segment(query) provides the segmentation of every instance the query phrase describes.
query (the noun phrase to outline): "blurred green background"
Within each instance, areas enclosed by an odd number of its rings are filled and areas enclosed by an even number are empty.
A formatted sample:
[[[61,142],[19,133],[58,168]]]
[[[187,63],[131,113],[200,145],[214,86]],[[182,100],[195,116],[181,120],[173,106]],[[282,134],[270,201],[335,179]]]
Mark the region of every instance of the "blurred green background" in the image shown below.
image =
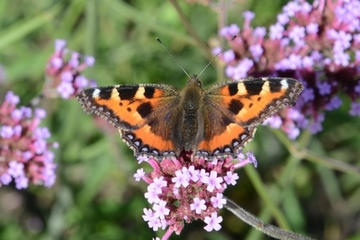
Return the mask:
[[[235,23],[242,27],[242,11],[253,10],[257,14],[251,24],[268,26],[276,20],[276,16],[287,1],[273,0],[236,1],[228,11],[216,11],[207,5],[177,1],[190,24],[184,24],[172,1],[108,0],[77,0],[59,1],[2,0],[0,4],[0,62],[6,74],[5,79],[0,80],[0,100],[7,90],[11,90],[21,97],[21,104],[26,104],[40,93],[44,80],[44,71],[48,58],[53,52],[54,39],[67,39],[68,48],[96,58],[95,66],[86,70],[85,75],[97,81],[98,85],[107,85],[123,83],[169,83],[181,88],[186,83],[186,76],[154,38],[159,37],[184,67],[189,74],[199,73],[209,61],[211,48],[223,43],[217,35],[219,28],[227,24]],[[76,99],[44,99],[41,104],[49,113],[43,124],[51,129],[53,141],[59,142],[60,146],[55,152],[58,166],[56,184],[50,188],[35,186],[19,191],[13,185],[0,187],[0,239],[150,239],[156,236],[161,237],[163,232],[154,233],[142,219],[143,207],[150,207],[144,197],[147,185],[143,182],[135,182],[133,176],[138,166],[132,152],[120,139],[116,129],[104,126],[100,129],[92,117],[85,115]],[[228,188],[225,194],[241,206],[269,223],[320,239],[360,239],[360,192],[359,185],[360,123],[358,118],[351,118],[348,114],[348,102],[340,110],[326,115],[323,132],[313,136],[305,131],[294,145],[281,133],[260,125],[254,141],[247,145],[246,150],[253,150],[259,162],[259,167],[248,166],[238,171],[240,178],[237,185]],[[222,239],[269,239],[261,233],[252,229],[225,209],[220,212],[224,219],[221,231],[208,233],[203,228],[205,223],[197,222],[187,225],[180,236],[173,235],[170,239]],[[205,86],[223,79],[222,63],[215,62],[200,76]],[[219,5],[229,1],[218,1]],[[188,33],[191,28],[195,34]]]

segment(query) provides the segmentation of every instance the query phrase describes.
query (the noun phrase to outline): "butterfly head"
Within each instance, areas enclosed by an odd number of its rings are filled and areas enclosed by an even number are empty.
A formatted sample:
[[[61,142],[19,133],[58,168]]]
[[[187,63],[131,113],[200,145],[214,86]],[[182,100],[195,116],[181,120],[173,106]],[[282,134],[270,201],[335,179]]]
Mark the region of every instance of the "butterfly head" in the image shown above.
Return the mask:
[[[186,84],[187,86],[191,85],[195,85],[201,88],[202,86],[202,82],[201,82],[196,74],[192,74],[194,75],[188,80]]]

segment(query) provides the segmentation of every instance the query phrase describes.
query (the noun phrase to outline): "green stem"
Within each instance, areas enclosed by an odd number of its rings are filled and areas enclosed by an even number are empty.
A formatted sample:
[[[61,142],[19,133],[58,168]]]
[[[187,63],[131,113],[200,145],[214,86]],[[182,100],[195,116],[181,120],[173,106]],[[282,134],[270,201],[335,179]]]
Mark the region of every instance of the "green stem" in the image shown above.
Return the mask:
[[[254,166],[246,166],[245,170],[254,187],[262,200],[263,200],[266,207],[270,211],[274,218],[277,222],[280,227],[284,229],[290,229],[290,227],[287,221],[286,222],[286,217],[282,214],[281,210],[277,207],[274,201],[269,196],[268,190],[267,190],[265,186],[262,182],[260,177],[258,173],[253,167]]]
[[[267,205],[265,205],[259,214],[260,218],[267,222],[271,221],[272,216],[277,220],[279,225],[282,222],[286,222],[286,226],[290,225],[282,218],[282,214],[278,215],[278,219],[281,215],[281,222],[277,219],[274,213],[278,211],[278,208],[274,209],[272,206],[276,205],[282,202],[288,191],[290,191],[292,186],[293,179],[296,174],[297,167],[300,164],[301,154],[291,154],[287,160],[282,172],[279,177],[277,182],[269,187],[267,193],[272,201],[270,207]],[[300,137],[298,143],[294,143],[289,140],[282,132],[275,130],[274,131],[275,136],[290,150],[288,151],[292,153],[290,149],[294,149],[294,144],[297,144],[299,149],[303,149],[307,147],[311,139],[311,135],[307,133],[303,133]],[[259,232],[252,229],[248,235],[247,234],[247,239],[254,239],[258,238]],[[288,229],[287,227],[282,228]]]
[[[212,59],[214,57],[213,56],[209,48],[205,42],[201,40],[197,33],[193,28],[191,24],[184,13],[176,0],[170,0],[176,11],[177,11],[180,18],[183,24],[188,32],[192,37],[208,59]]]
[[[225,199],[227,200],[225,207],[240,219],[254,228],[272,237],[277,239],[288,240],[311,240],[312,238],[304,236],[301,235],[290,231],[286,231],[282,229],[266,223],[262,221],[258,218],[239,206],[234,202],[229,199]]]
[[[350,174],[354,174],[358,178],[360,178],[360,167],[353,165],[331,158],[323,156],[320,156],[310,150],[304,148],[309,144],[311,135],[310,131],[304,131],[299,140],[299,144],[294,143],[290,141],[284,133],[279,130],[273,130],[273,132],[280,141],[288,150],[292,155],[300,159],[305,159],[320,165],[346,173]]]

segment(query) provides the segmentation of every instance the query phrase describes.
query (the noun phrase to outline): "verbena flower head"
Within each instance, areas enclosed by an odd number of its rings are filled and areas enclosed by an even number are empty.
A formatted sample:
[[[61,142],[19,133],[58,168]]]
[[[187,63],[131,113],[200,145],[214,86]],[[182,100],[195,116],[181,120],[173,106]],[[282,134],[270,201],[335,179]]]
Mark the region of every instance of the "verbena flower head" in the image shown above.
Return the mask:
[[[53,161],[54,157],[53,152],[48,148],[53,147],[57,147],[56,143],[49,143],[50,132],[47,128],[38,126],[46,114],[45,110],[38,108],[34,110],[28,107],[16,107],[20,100],[19,97],[8,91],[5,97],[4,101],[0,106],[0,186],[7,185],[13,180],[17,189],[27,188],[30,182],[37,185],[42,185],[49,187],[53,185],[56,177],[55,173],[56,165]]]
[[[143,180],[149,184],[146,192],[145,197],[152,206],[150,209],[145,208],[143,218],[154,231],[161,229],[168,229],[166,233],[162,239],[166,239],[174,232],[179,235],[183,228],[185,223],[189,223],[195,220],[201,220],[206,223],[205,230],[210,231],[214,230],[217,231],[221,228],[222,217],[218,215],[218,211],[226,204],[226,200],[223,195],[224,190],[230,185],[235,185],[239,177],[235,170],[247,164],[252,163],[256,166],[256,160],[253,154],[249,152],[246,158],[243,154],[239,154],[239,160],[233,160],[232,158],[220,159],[209,161],[202,158],[197,158],[191,159],[189,155],[183,154],[177,159],[165,159],[160,162],[154,159],[148,159],[145,157],[138,157],[139,163],[145,161],[152,166],[153,171],[146,174],[142,168],[138,170],[134,176],[136,181]]]
[[[94,82],[87,79],[81,73],[86,67],[90,67],[94,65],[95,61],[94,57],[88,56],[82,57],[78,52],[74,52],[66,49],[66,41],[59,39],[55,41],[55,52],[50,58],[46,67],[46,71],[47,83],[46,89],[56,89],[56,94],[52,94],[45,92],[46,95],[55,95],[55,97],[59,96],[65,99],[73,97],[77,94],[82,90],[89,87],[94,87],[96,86]]]
[[[230,40],[236,33],[238,37],[231,44],[231,50],[225,52],[220,56],[227,65],[226,74],[229,78],[237,79],[249,76],[272,76],[289,77],[299,79],[305,86],[304,92],[300,95],[295,108],[287,108],[265,122],[271,126],[283,129],[292,140],[300,134],[299,128],[309,129],[313,134],[322,130],[322,122],[325,118],[325,112],[335,110],[341,106],[342,102],[338,95],[341,91],[351,99],[350,116],[360,116],[360,105],[358,101],[360,96],[360,83],[359,79],[360,69],[360,1],[356,0],[339,1],[325,0],[314,1],[313,5],[303,0],[296,0],[287,3],[277,18],[277,22],[272,25],[267,29],[263,27],[251,27],[250,23],[254,16],[248,12],[244,13],[245,22],[242,28],[234,24],[220,30],[220,34]]]

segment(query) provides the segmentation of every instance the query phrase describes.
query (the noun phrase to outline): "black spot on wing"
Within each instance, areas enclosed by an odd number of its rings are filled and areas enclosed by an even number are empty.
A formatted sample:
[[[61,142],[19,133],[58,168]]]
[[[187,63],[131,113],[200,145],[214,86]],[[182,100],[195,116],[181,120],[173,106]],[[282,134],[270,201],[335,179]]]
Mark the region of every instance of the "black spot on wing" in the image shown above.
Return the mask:
[[[232,99],[229,105],[229,108],[228,109],[233,113],[236,115],[239,113],[244,106],[239,100],[233,99]]]
[[[155,92],[155,89],[156,88],[147,86],[143,88],[145,89],[144,93],[144,96],[147,98],[152,98]]]
[[[238,83],[234,82],[235,83],[230,83],[228,86],[228,88],[230,96],[232,96],[238,93]]]
[[[233,120],[226,116],[223,116],[222,119],[223,126],[227,126],[235,121],[233,121]]]
[[[121,86],[116,88],[119,94],[119,97],[123,100],[129,100],[133,98],[138,90],[139,86],[131,86],[123,85]]]
[[[143,103],[137,107],[137,111],[141,116],[143,118],[147,117],[152,111],[153,108],[152,107],[150,103],[148,102],[144,103]]]
[[[244,82],[244,84],[246,88],[248,95],[259,95],[259,94],[262,90],[262,89],[264,82],[265,81],[259,80],[253,80],[255,81]]]
[[[100,88],[100,90],[99,95],[98,95],[100,99],[107,100],[111,98],[113,88]],[[93,89],[92,92],[94,91]],[[91,94],[92,96],[92,93]]]
[[[272,80],[274,81],[269,80],[270,92],[274,93],[276,92],[280,92],[282,87],[281,82],[277,80],[277,81]]]

